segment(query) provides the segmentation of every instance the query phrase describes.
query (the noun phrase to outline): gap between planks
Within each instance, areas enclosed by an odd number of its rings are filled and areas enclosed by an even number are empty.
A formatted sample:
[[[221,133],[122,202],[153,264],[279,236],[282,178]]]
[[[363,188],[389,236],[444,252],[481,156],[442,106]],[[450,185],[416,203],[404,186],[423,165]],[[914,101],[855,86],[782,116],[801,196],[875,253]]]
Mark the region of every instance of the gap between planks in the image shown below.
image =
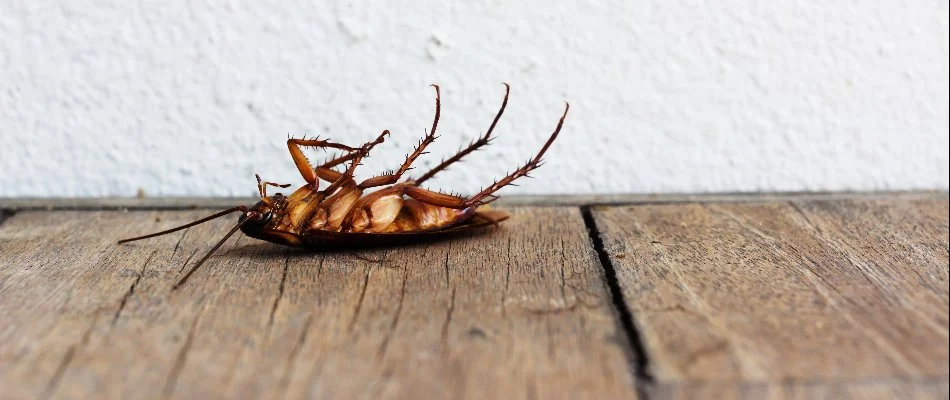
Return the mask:
[[[590,205],[580,207],[581,214],[589,235],[592,247],[597,254],[603,273],[605,286],[609,289],[614,310],[617,314],[618,326],[626,335],[626,346],[630,355],[629,361],[632,374],[635,376],[635,382],[638,398],[649,399],[651,390],[655,390],[655,381],[649,370],[649,357],[636,324],[636,320],[625,299],[617,277],[617,272],[605,247]]]
[[[760,394],[771,391],[769,381],[787,396],[800,389],[813,394],[856,391],[864,397],[906,389],[918,390],[914,397],[947,397],[947,291],[948,237],[947,198],[938,196],[916,199],[865,199],[595,207],[591,210],[609,262],[637,325],[636,331],[650,358],[651,392],[667,398],[671,393],[712,396],[714,383]]]

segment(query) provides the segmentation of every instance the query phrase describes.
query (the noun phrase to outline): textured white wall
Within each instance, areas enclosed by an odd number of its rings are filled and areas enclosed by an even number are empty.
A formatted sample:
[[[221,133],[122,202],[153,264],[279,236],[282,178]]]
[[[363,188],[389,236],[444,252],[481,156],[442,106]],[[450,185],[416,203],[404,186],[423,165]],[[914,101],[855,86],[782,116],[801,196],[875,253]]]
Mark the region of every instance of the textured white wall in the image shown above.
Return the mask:
[[[388,128],[393,136],[360,170],[362,176],[397,165],[429,125],[433,107],[432,81],[443,86],[442,134],[417,172],[486,129],[502,97],[502,80],[513,84],[512,96],[494,145],[434,181],[433,187],[470,193],[527,159],[551,131],[566,99],[573,105],[562,135],[535,178],[502,193],[581,193],[948,188],[948,6],[946,1],[666,1],[504,2],[382,1],[378,2],[146,1],[0,1],[0,172],[0,196],[74,196],[133,195],[141,187],[149,195],[254,195],[254,171],[274,181],[300,183],[285,146],[286,135],[318,134],[357,144]]]

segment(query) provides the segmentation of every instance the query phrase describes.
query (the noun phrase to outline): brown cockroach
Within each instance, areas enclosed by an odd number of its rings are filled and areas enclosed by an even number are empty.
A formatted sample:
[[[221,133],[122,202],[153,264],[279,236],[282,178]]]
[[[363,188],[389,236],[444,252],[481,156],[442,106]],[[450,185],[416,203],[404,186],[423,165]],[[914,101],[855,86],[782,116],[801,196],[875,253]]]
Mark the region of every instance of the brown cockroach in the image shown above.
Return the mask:
[[[375,245],[387,245],[443,236],[496,224],[508,218],[506,213],[481,207],[499,198],[494,193],[541,166],[543,156],[559,133],[570,106],[566,102],[564,111],[555,129],[536,156],[510,174],[468,197],[446,194],[421,188],[423,183],[467,155],[493,141],[492,133],[507,105],[510,87],[505,83],[506,92],[500,108],[486,132],[476,140],[419,177],[398,182],[412,164],[436,138],[441,106],[439,85],[432,85],[436,92],[435,115],[431,128],[398,169],[358,182],[354,181],[354,170],[373,148],[383,142],[390,131],[384,131],[374,140],[355,147],[320,139],[292,138],[287,140],[288,149],[296,166],[306,183],[288,196],[277,193],[268,197],[267,186],[285,188],[291,185],[263,181],[256,175],[260,201],[251,207],[240,205],[184,225],[152,234],[121,240],[119,244],[175,232],[235,212],[241,211],[238,223],[180,279],[173,288],[177,288],[231,236],[239,229],[247,236],[287,246],[318,249]],[[310,147],[342,150],[343,154],[314,168],[302,152],[303,147]],[[347,161],[349,165],[343,173],[333,169]],[[330,183],[326,188],[320,190],[320,179]],[[364,193],[367,189],[380,188],[370,193]]]

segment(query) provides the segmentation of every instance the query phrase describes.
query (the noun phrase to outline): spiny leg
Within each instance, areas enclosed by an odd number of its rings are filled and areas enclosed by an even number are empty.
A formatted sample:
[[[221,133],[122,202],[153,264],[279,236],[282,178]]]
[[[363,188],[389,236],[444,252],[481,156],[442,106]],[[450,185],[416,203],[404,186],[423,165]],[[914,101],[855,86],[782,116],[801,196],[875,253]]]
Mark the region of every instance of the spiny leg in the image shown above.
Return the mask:
[[[331,168],[351,160],[361,155],[361,151],[353,151],[338,157],[334,158],[315,168],[315,172],[318,178],[325,180],[331,183],[335,182],[343,176],[344,174]],[[364,143],[361,147],[361,149],[369,147],[370,148],[381,143],[385,140],[384,136],[389,135],[389,131],[385,130],[375,141]]]
[[[530,160],[524,165],[505,177],[495,182],[478,193],[466,200],[465,207],[491,202],[495,200],[481,201],[503,187],[508,185],[518,178],[526,176],[532,171],[542,165],[542,157],[552,144],[558,135],[563,125],[564,120],[569,110],[570,104],[566,103],[565,109],[554,131],[534,158]]]
[[[350,167],[332,182],[330,186],[329,186],[321,192],[327,196],[331,194],[338,188],[346,182],[352,179],[356,168],[361,162],[362,158],[366,157],[373,147],[383,142],[385,137],[391,133],[387,130],[384,130],[374,141],[366,143],[358,149],[355,149],[355,155],[352,159]],[[333,170],[327,169],[328,170],[334,172]]]
[[[325,163],[315,168],[315,172],[317,177],[331,183],[343,176],[343,173],[332,169],[336,166],[352,160],[358,156],[359,152],[354,151],[329,160]]]
[[[450,165],[460,160],[465,156],[490,143],[493,138],[491,136],[495,127],[505,110],[508,100],[510,90],[510,86],[506,83],[504,83],[506,91],[502,104],[486,133],[453,156],[443,160],[440,164],[430,170],[417,179],[411,180],[418,185],[429,179],[439,172],[445,169]]]
[[[510,184],[515,180],[528,174],[542,164],[542,157],[556,138],[561,129],[569,108],[567,103],[565,109],[553,133],[533,159],[507,176],[495,182],[478,193],[466,199],[458,196],[435,192],[413,186],[408,186],[404,189],[407,196],[428,204],[444,207],[462,209],[488,203],[497,198],[491,194],[503,187]],[[493,198],[483,202],[487,197]]]
[[[441,207],[457,209],[462,209],[466,208],[465,205],[466,199],[459,196],[436,192],[414,186],[407,186],[403,188],[405,195],[406,195],[423,203]]]
[[[369,178],[360,183],[358,186],[363,189],[387,185],[396,183],[404,173],[408,171],[412,163],[420,156],[425,153],[423,150],[437,138],[436,133],[440,115],[440,89],[438,85],[432,84],[436,91],[436,103],[434,119],[431,128],[425,137],[421,140],[412,153],[408,155],[405,161],[397,171]]]
[[[301,175],[307,183],[315,188],[319,187],[315,170],[301,150],[301,147],[314,147],[335,148],[351,152],[359,150],[358,149],[341,144],[331,142],[326,140],[312,139],[296,139],[292,138],[287,140],[287,146],[297,168]]]

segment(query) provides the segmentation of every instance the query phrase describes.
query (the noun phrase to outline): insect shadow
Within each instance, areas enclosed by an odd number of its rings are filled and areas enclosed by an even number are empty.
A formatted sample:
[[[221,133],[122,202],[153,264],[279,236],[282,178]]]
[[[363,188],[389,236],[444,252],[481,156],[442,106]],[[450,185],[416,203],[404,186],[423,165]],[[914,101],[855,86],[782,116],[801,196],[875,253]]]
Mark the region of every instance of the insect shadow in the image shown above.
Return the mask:
[[[465,231],[452,232],[442,235],[434,235],[422,237],[416,236],[408,237],[400,242],[384,241],[375,242],[369,241],[359,242],[339,243],[333,246],[320,247],[292,248],[269,243],[252,243],[236,247],[215,257],[229,257],[255,259],[271,259],[283,257],[300,258],[317,255],[334,256],[345,256],[368,262],[378,263],[382,266],[388,266],[390,259],[385,256],[393,250],[407,251],[411,252],[424,249],[430,245],[466,237],[474,237],[484,235],[498,229],[504,229],[500,226],[494,226]]]

